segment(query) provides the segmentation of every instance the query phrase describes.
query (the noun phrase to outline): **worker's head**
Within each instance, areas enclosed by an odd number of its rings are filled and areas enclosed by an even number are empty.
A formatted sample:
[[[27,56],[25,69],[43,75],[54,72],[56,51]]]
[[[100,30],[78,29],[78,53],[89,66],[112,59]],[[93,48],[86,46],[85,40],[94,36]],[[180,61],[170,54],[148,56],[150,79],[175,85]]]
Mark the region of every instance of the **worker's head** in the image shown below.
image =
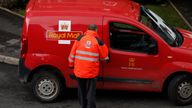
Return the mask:
[[[92,24],[88,25],[88,30],[90,30],[97,31],[98,29],[97,25],[95,24]]]

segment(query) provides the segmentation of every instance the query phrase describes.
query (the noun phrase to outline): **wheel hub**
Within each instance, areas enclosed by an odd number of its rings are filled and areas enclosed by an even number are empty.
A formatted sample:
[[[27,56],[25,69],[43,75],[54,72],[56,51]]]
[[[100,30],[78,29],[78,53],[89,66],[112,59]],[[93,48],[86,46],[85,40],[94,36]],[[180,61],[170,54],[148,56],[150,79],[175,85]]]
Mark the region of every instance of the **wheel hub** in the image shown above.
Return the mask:
[[[46,79],[45,79],[41,81],[40,82],[38,85],[38,91],[39,91],[41,95],[48,96],[52,95],[55,91],[55,87],[56,89],[54,82],[50,80]]]
[[[183,84],[182,82],[178,88],[178,92],[180,96],[181,97],[185,99],[189,98],[192,94],[192,87],[191,83],[187,82],[183,82]]]

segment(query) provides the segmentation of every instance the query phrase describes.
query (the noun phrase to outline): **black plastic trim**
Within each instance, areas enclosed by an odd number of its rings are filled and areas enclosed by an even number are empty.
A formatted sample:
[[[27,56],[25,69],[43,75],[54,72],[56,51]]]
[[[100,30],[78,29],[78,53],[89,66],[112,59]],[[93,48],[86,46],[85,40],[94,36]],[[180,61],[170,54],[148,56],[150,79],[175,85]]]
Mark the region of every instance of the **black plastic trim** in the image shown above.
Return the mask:
[[[99,75],[98,80],[99,81],[110,82],[125,83],[140,84],[151,84],[154,82],[151,80],[139,79],[135,79],[123,78],[119,78],[105,77],[100,77]],[[70,74],[70,78],[76,80],[76,76],[72,74]]]
[[[19,79],[21,83],[27,83],[28,82],[28,78],[31,71],[31,70],[28,69],[25,65],[25,59],[21,58],[19,60]]]

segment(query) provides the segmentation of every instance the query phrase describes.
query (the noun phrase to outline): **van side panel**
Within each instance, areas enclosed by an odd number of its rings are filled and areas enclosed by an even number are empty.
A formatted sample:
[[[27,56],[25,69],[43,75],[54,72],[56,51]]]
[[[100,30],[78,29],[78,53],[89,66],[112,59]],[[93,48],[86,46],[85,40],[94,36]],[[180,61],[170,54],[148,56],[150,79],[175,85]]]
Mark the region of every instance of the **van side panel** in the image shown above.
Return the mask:
[[[68,68],[68,57],[72,46],[75,40],[71,40],[66,38],[66,40],[70,40],[70,43],[66,44],[60,44],[58,43],[58,39],[52,39],[54,40],[47,39],[48,32],[50,31],[55,32],[60,32],[58,31],[59,25],[59,21],[71,21],[71,31],[68,32],[77,32],[84,33],[87,29],[87,25],[90,24],[97,24],[99,28],[98,32],[101,37],[102,37],[102,18],[94,15],[89,15],[85,13],[83,14],[79,14],[79,16],[75,16],[78,14],[71,13],[51,12],[37,12],[35,11],[30,13],[30,23],[28,28],[28,32],[27,36],[28,40],[28,51],[25,59],[25,63],[26,67],[30,70],[32,70],[39,66],[44,65],[51,65],[55,67],[61,71],[65,78],[67,87],[76,87],[76,81],[71,79],[68,75],[73,74],[73,70]]]

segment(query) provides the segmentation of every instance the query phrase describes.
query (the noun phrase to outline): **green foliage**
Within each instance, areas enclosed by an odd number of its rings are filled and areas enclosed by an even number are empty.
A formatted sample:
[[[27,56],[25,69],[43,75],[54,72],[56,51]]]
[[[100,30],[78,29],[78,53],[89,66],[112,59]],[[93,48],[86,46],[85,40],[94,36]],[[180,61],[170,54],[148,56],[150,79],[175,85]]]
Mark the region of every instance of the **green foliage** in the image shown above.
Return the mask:
[[[155,4],[151,5],[146,5],[144,6],[150,9],[156,13],[166,21],[164,22],[166,22],[170,25],[174,27],[177,27],[185,29],[189,29],[189,28],[183,20],[179,15],[174,9],[171,5],[167,4],[164,6],[159,5],[161,4],[157,5],[159,4]]]
[[[25,15],[25,11],[26,10],[22,9],[21,10],[20,9],[18,13],[24,16]]]

